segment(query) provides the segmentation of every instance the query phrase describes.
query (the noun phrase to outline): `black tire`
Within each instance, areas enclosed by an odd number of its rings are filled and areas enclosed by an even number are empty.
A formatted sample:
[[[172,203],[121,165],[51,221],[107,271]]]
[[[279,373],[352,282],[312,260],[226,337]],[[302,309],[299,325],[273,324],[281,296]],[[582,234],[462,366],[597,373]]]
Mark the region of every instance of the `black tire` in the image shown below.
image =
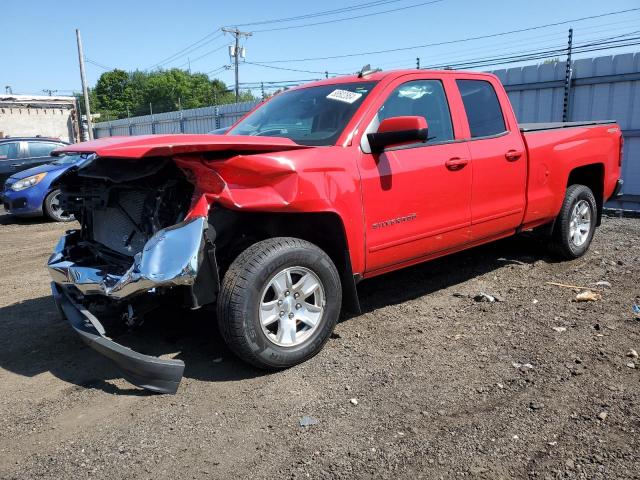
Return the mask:
[[[575,259],[583,255],[588,249],[592,240],[596,227],[598,210],[595,198],[590,188],[584,185],[575,184],[568,187],[565,196],[559,215],[558,215],[552,236],[551,247],[552,252],[564,259]],[[589,212],[589,230],[583,243],[578,245],[572,241],[571,234],[571,223],[574,210],[579,202],[587,202],[581,204],[588,206]]]
[[[76,219],[71,215],[63,215],[63,213],[56,204],[58,200],[61,193],[59,189],[55,189],[48,194],[45,198],[43,205],[43,209],[46,216],[52,220],[59,222],[70,222]]]
[[[322,348],[330,336],[337,322],[340,313],[342,298],[340,277],[335,266],[327,254],[315,245],[299,239],[287,237],[277,237],[254,244],[241,253],[233,262],[224,276],[217,304],[217,316],[221,333],[226,343],[239,358],[261,369],[273,370],[287,368],[305,361],[317,354]],[[320,282],[325,296],[324,310],[315,328],[304,341],[294,346],[282,346],[269,339],[261,324],[259,310],[263,293],[274,277],[284,270],[293,267],[300,267],[312,272]]]

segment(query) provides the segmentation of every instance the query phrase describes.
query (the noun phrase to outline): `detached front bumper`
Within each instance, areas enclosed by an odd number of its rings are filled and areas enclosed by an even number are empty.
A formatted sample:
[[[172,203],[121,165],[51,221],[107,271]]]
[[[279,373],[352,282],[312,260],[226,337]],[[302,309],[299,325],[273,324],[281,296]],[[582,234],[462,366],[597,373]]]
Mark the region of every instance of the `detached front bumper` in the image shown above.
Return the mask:
[[[59,310],[85,342],[92,348],[116,363],[121,370],[125,379],[137,386],[160,393],[175,393],[183,375],[184,363],[178,360],[164,360],[138,353],[109,339],[99,320],[75,298],[81,299],[90,295],[110,298],[116,304],[125,305],[129,298],[159,289],[175,287],[191,287],[191,308],[213,301],[218,280],[214,261],[209,254],[208,222],[205,217],[197,217],[159,231],[151,237],[141,252],[135,255],[132,266],[122,275],[111,274],[107,269],[87,266],[79,253],[82,249],[79,232],[71,231],[62,237],[49,260],[48,267],[52,281],[52,293]]]
[[[60,311],[87,345],[113,361],[121,370],[124,378],[136,386],[160,393],[175,393],[183,376],[185,364],[180,360],[165,360],[141,354],[119,344],[106,337],[104,329],[96,317],[80,305],[76,304],[63,288],[52,282],[51,286],[54,299]]]

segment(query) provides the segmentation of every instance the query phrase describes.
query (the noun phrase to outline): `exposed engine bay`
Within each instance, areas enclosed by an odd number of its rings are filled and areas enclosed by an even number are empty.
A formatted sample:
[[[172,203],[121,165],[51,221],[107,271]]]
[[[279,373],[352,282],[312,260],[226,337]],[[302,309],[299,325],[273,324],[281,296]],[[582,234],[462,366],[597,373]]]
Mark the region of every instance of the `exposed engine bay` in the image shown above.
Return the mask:
[[[61,184],[63,194],[61,205],[63,209],[74,214],[80,223],[83,240],[94,242],[97,253],[112,256],[132,257],[141,251],[151,236],[161,229],[177,224],[184,219],[189,207],[193,193],[193,185],[187,181],[184,174],[168,159],[151,158],[136,162],[131,162],[115,159],[103,159],[99,162],[94,162],[79,170],[76,175]]]
[[[105,310],[125,317],[130,324],[140,320],[145,312],[157,307],[168,297],[175,303],[191,308],[197,308],[204,304],[213,302],[217,291],[218,275],[213,252],[213,233],[205,217],[187,218],[194,194],[194,185],[187,180],[185,173],[169,158],[150,158],[135,162],[119,159],[103,158],[98,162],[88,158],[76,171],[71,172],[60,181],[61,205],[65,211],[73,213],[82,227],[78,230],[69,231],[60,241],[49,261],[48,267],[54,281],[60,285],[68,285],[71,294],[77,293],[76,299],[88,308]]]

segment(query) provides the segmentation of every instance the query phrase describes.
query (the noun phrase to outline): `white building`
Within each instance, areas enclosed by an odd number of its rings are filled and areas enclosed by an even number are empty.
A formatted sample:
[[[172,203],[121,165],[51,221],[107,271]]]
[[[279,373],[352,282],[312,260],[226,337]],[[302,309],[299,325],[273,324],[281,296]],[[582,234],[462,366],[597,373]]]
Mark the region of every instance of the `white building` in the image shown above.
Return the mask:
[[[76,110],[76,97],[24,95],[5,94],[0,96],[0,138],[4,137],[37,136],[58,138],[72,143],[80,140]]]

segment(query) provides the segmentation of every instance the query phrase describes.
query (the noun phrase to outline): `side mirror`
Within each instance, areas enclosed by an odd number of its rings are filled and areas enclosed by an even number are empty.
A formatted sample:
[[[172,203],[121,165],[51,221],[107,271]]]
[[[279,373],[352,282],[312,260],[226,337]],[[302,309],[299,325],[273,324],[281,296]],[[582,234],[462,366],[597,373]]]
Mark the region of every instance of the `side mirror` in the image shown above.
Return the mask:
[[[377,153],[381,152],[388,147],[421,142],[425,142],[428,138],[428,126],[424,117],[418,116],[400,116],[385,119],[380,123],[377,132],[367,134],[368,141],[372,152]]]

